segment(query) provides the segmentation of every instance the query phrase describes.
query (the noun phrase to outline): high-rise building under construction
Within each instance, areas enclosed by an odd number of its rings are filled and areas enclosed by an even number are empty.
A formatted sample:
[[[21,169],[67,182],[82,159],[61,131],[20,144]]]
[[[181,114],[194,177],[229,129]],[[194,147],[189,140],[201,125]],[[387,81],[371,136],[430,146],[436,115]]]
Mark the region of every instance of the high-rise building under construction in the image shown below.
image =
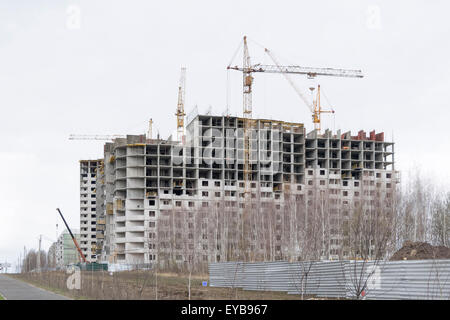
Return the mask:
[[[149,263],[166,260],[182,263],[191,261],[208,262],[242,259],[258,260],[279,259],[294,259],[301,254],[303,245],[298,235],[298,219],[291,215],[310,210],[312,215],[327,215],[326,228],[330,231],[325,238],[325,220],[322,220],[320,257],[327,259],[349,255],[345,250],[345,236],[333,231],[333,225],[342,223],[351,207],[361,203],[370,205],[378,201],[389,207],[398,177],[394,168],[394,143],[385,141],[383,133],[370,132],[368,137],[363,130],[356,134],[326,131],[322,135],[315,130],[307,134],[303,124],[265,119],[252,119],[248,147],[244,143],[245,118],[228,116],[197,115],[187,126],[184,142],[149,138],[144,135],[130,135],[105,144],[104,158],[98,171],[97,194],[97,215],[104,218],[98,252],[100,260],[121,263]],[[244,166],[247,151],[248,167]]]

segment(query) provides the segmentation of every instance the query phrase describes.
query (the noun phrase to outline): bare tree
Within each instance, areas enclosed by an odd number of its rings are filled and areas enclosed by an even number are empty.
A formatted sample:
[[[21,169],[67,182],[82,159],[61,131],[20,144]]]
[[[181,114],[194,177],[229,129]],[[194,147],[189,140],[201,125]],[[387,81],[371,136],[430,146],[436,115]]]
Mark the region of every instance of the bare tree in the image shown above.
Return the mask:
[[[450,246],[450,192],[445,195],[443,195],[435,200],[433,204],[432,212],[432,235],[433,243],[437,245],[446,246]]]
[[[353,207],[352,214],[345,226],[344,232],[347,234],[348,249],[351,259],[357,260],[350,263],[346,272],[347,282],[349,285],[349,291],[354,298],[360,299],[369,293],[370,287],[367,285],[380,269],[381,265],[388,257],[389,253],[395,245],[395,228],[396,220],[394,214],[395,214],[393,190],[386,190],[379,187],[373,190],[373,196],[369,198],[364,198],[364,192],[362,199],[353,202]]]

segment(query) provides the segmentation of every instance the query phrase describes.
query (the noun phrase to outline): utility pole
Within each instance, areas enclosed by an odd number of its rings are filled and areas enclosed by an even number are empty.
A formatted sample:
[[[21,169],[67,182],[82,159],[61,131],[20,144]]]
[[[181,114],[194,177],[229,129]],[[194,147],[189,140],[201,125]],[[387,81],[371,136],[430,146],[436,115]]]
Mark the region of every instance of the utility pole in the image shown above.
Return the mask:
[[[40,256],[41,248],[42,235],[40,235],[39,238],[39,244],[37,256],[37,271],[40,272],[41,270]]]
[[[25,264],[27,260],[25,259],[27,259],[26,252],[26,248],[24,245],[24,256],[22,264],[22,272],[25,272],[24,267],[24,262]]]

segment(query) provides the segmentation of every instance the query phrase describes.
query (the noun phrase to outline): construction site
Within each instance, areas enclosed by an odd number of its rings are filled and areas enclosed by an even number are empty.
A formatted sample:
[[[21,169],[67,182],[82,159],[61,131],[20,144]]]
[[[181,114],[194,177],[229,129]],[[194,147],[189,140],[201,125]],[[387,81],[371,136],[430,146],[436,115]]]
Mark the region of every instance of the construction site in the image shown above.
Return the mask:
[[[2,91],[0,96],[4,120],[0,128],[4,143],[1,153],[0,304],[18,308],[8,300],[147,300],[128,308],[100,308],[116,316],[119,309],[127,315],[139,304],[153,316],[160,311],[167,318],[283,318],[283,311],[299,317],[307,303],[297,300],[343,300],[344,312],[356,311],[353,300],[450,300],[450,172],[449,123],[450,45],[442,40],[450,31],[448,16],[450,3],[359,1],[236,1],[68,1],[36,1],[2,1],[1,10]]]
[[[213,262],[244,260],[249,261],[301,260],[307,258],[329,260],[355,257],[355,253],[348,246],[349,234],[336,231],[347,225],[354,208],[374,208],[392,210],[399,176],[394,164],[394,141],[386,141],[383,132],[361,130],[355,134],[321,128],[321,114],[335,112],[322,107],[320,85],[310,88],[311,100],[305,96],[292,79],[295,74],[312,78],[325,76],[363,78],[361,70],[283,66],[269,49],[264,52],[273,60],[273,65],[251,64],[247,41],[245,36],[239,48],[243,55],[242,66],[229,65],[226,69],[243,72],[243,117],[192,113],[186,122],[184,109],[186,68],[182,68],[178,91],[178,103],[176,109],[176,137],[153,137],[151,118],[148,133],[142,135],[108,136],[71,135],[72,140],[106,140],[103,158],[80,161],[80,236],[82,256],[86,262],[174,265],[185,267],[203,265]],[[314,129],[307,133],[303,121],[294,122],[283,119],[255,119],[252,115],[253,78],[256,73],[278,73],[283,75],[311,112]],[[318,240],[314,250],[305,251],[306,234],[313,234]],[[370,250],[370,254],[376,254],[376,236]],[[304,221],[314,221],[306,231]]]

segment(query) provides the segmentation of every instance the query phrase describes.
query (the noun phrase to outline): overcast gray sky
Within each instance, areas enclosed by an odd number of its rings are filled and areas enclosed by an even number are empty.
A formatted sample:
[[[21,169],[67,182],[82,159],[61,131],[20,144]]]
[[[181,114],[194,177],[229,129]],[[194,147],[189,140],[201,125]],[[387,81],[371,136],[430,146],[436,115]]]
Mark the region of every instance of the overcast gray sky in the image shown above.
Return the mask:
[[[186,95],[187,113],[196,105],[201,113],[211,107],[214,114],[225,112],[227,83],[230,89],[230,113],[242,115],[241,73],[230,71],[228,83],[226,68],[244,33],[250,38],[250,53],[254,62],[271,63],[255,42],[271,48],[282,62],[310,66],[361,69],[366,76],[362,79],[328,78],[317,79],[336,112],[335,118],[325,116],[324,126],[356,133],[359,129],[382,131],[396,142],[396,168],[406,174],[415,167],[448,187],[450,175],[449,121],[450,81],[450,23],[448,19],[450,3],[445,1],[148,1],[76,0],[70,1],[0,1],[0,95],[2,147],[0,153],[0,260],[16,261],[24,245],[28,249],[37,247],[39,234],[56,239],[56,222],[62,232],[62,223],[56,215],[56,208],[60,207],[72,227],[79,228],[79,159],[97,158],[102,155],[102,141],[68,141],[69,134],[136,134],[146,132],[149,117],[154,119],[154,131],[166,137],[175,130],[175,113],[180,65],[187,68]],[[310,112],[281,75],[256,75],[254,87],[254,116],[301,122],[311,131]],[[295,81],[304,90],[310,85],[305,77],[296,77]],[[42,246],[47,249],[51,243],[45,239]],[[240,63],[241,53],[235,62]]]

